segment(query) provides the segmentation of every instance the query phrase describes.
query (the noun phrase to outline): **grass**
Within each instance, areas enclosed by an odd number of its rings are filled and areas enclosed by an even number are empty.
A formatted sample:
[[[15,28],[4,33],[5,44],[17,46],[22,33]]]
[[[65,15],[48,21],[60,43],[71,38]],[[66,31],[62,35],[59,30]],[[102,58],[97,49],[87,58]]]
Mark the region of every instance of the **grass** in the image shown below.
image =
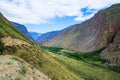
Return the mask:
[[[111,80],[109,79],[114,80],[119,80],[120,76],[119,77],[120,73],[112,70],[108,68],[106,61],[102,60],[99,55],[99,53],[105,48],[101,49],[87,53],[78,53],[64,49],[58,48],[57,49],[55,48],[55,52],[53,48],[55,47],[43,47],[41,47],[44,49],[48,52],[48,54],[60,63],[64,65],[69,70],[80,77],[81,77],[86,80]],[[57,50],[59,51],[56,51]]]
[[[9,53],[9,54],[14,55],[20,57],[25,60],[25,61],[29,63],[35,67],[41,72],[42,72],[48,76],[53,80],[75,80],[73,79],[78,80],[82,80],[82,78],[81,78],[73,73],[74,72],[69,71],[64,65],[58,62],[54,59],[47,53],[41,49],[40,48],[40,47],[35,44],[31,45],[33,46],[22,45],[19,50],[19,47],[16,48],[17,50],[16,54]],[[20,69],[20,72],[22,72],[22,69]],[[7,53],[8,55],[8,52]]]
[[[77,60],[83,61],[93,65],[104,67],[107,65],[104,65],[108,63],[98,55],[100,54],[100,53],[104,48],[96,50],[97,51],[87,52],[88,53],[76,52],[70,51],[65,49],[56,47],[52,47],[42,46],[42,48],[50,52],[55,52],[53,53],[61,54],[67,56],[71,58],[73,58]]]
[[[114,80],[119,80],[120,78],[120,73],[116,72],[113,71],[108,69],[99,67],[86,63],[82,61],[77,60],[63,55],[55,54],[57,53],[48,52],[52,57],[53,55],[53,58],[59,62],[60,63],[61,63],[67,67],[67,69],[73,72],[74,72],[74,74],[78,75],[86,80],[111,80],[109,79]]]
[[[11,62],[7,62],[6,64],[11,65],[12,63]]]
[[[2,18],[0,18],[0,34],[2,34],[2,36],[11,36],[12,38],[16,38],[21,39],[30,43],[32,42],[26,37],[22,34],[14,27],[12,26],[14,25],[10,24],[11,23],[6,20]]]
[[[27,68],[22,64],[20,67],[20,73],[25,74],[27,72]]]
[[[33,43],[27,38],[20,33],[19,32],[16,28],[11,25],[9,21],[8,21],[4,18],[1,16],[0,17],[0,33],[1,33],[0,37],[5,37],[9,36],[13,38],[15,38],[26,41],[27,42],[31,44],[29,45],[25,44],[21,45],[17,45],[17,44],[14,46],[13,47],[9,45],[8,46],[3,52],[5,54],[13,55],[19,57],[23,59],[27,62],[35,67],[41,72],[42,72],[48,76],[53,80],[81,80],[83,79],[79,77],[72,72],[67,69],[63,64],[59,63],[44,51],[41,49],[40,48],[37,44]],[[27,71],[25,66],[21,64],[20,69],[21,74],[25,74],[26,72]],[[17,59],[12,58],[15,60]]]
[[[18,59],[14,56],[9,59],[12,59],[18,61]]]
[[[15,80],[21,80],[21,77],[16,77]]]

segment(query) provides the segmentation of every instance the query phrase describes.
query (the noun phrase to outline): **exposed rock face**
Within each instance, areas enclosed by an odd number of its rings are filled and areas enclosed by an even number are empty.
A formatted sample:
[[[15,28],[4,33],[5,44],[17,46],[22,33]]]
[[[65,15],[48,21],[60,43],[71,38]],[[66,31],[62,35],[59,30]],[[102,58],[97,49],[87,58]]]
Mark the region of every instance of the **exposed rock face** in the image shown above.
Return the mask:
[[[45,45],[43,46],[48,46],[49,42],[50,41],[40,41],[38,44],[41,46]]]
[[[3,37],[1,38],[3,43],[4,43],[4,46],[9,46],[16,45],[20,45],[24,44],[30,46],[32,46],[30,44],[22,40],[16,38],[12,38],[9,36],[5,36],[7,37]]]
[[[96,14],[95,15],[95,16],[88,20],[80,24],[73,25],[73,26],[69,28],[65,31],[64,31],[56,37],[53,39],[52,40],[49,44],[49,46],[53,46],[66,48],[72,50],[76,51],[85,52],[93,51],[97,49],[99,49],[105,47],[110,43],[112,42],[117,32],[120,27],[120,4],[115,4],[117,5],[114,5],[107,9],[101,11]]]
[[[51,79],[42,73],[37,70],[37,69],[33,67],[29,64],[27,63],[22,59],[14,56],[6,55],[4,56],[0,56],[0,80],[51,80]]]
[[[100,56],[106,60],[109,64],[111,67],[115,68],[119,68],[120,70],[120,29],[116,36],[113,42],[109,44],[107,48],[101,52]]]

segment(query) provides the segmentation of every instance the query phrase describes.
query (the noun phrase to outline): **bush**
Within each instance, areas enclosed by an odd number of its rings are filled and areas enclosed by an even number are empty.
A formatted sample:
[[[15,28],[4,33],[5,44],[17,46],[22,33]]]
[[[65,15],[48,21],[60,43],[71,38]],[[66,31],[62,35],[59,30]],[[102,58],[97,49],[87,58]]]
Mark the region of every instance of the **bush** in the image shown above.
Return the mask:
[[[15,46],[16,45],[11,45],[13,46],[6,46],[5,48],[8,52],[15,53],[17,50]]]
[[[23,65],[21,65],[20,68],[20,73],[25,74],[27,72],[27,68]]]
[[[0,54],[3,54],[4,48],[4,42],[3,44],[1,38],[0,41]]]
[[[21,77],[16,77],[15,80],[21,80]]]

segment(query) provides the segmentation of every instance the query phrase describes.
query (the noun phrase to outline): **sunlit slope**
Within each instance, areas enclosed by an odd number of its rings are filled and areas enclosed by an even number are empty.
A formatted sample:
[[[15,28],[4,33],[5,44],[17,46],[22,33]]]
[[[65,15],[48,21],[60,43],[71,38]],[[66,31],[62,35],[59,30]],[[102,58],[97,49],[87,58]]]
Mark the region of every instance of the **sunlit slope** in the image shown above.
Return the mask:
[[[35,67],[40,71],[45,74],[53,80],[83,80],[83,79],[79,77],[72,72],[68,70],[65,66],[59,63],[51,57],[36,44],[37,43],[32,42],[18,31],[6,18],[5,19],[1,13],[0,16],[0,55],[14,55],[19,57],[23,59],[27,62],[31,64],[31,65]]]

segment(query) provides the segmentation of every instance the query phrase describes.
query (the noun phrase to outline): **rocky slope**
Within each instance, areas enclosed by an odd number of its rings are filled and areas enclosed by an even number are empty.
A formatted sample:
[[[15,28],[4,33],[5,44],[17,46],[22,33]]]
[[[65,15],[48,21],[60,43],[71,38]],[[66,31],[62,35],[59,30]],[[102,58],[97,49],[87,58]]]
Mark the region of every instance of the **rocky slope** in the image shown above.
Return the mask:
[[[47,77],[47,76],[40,72],[35,68],[26,62],[22,59],[15,56],[6,55],[2,55],[1,57],[0,55],[0,79],[3,80],[51,80],[51,79]]]
[[[113,41],[113,42],[108,45],[106,49],[101,52],[100,56],[106,60],[109,64],[111,66],[114,68],[116,68],[120,69],[120,29],[119,31]]]
[[[29,33],[25,26],[14,22],[11,22],[21,33],[30,39],[34,41],[34,40]]]
[[[112,42],[115,36],[118,31],[118,30],[120,27],[120,4],[116,4],[104,10],[99,11],[98,13],[94,15],[95,16],[90,19],[80,24],[72,25],[73,26],[69,28],[65,31],[64,31],[60,34],[54,38],[50,41],[49,46],[53,46],[60,47],[76,51],[84,52],[88,52],[92,51],[105,47],[110,43]]]

